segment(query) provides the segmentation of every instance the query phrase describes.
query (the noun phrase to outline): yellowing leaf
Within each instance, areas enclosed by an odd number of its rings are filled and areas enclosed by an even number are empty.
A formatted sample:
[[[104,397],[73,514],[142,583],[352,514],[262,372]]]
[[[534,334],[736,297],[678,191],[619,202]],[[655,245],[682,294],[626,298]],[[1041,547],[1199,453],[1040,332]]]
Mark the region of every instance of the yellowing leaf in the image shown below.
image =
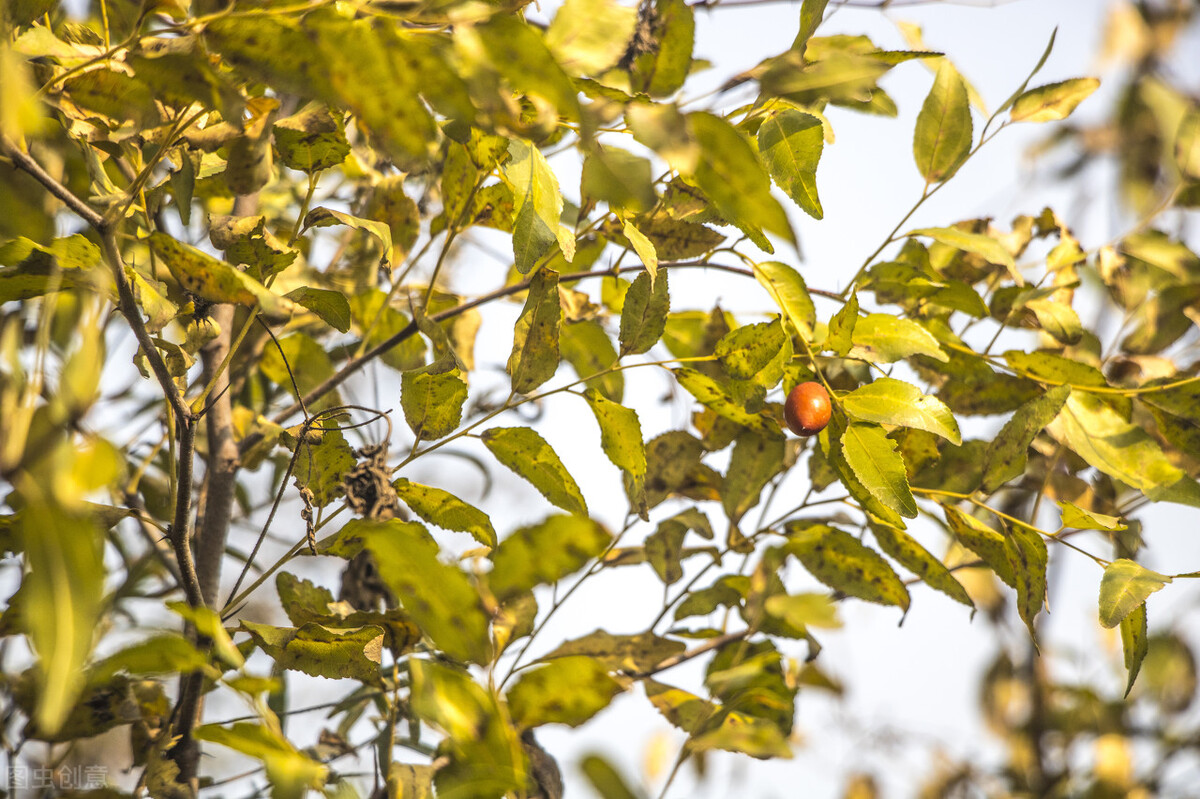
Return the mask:
[[[607,370],[617,362],[618,356],[611,340],[601,324],[594,320],[585,320],[564,325],[560,329],[560,349],[562,357],[574,370],[580,378],[587,378]],[[588,379],[586,385],[597,390],[610,401],[621,403],[624,389],[624,377],[620,371],[609,371],[600,376]]]
[[[1029,89],[1015,99],[1009,117],[1015,122],[1025,121],[1034,122],[1054,121],[1063,119],[1070,115],[1077,106],[1100,86],[1100,80],[1096,78],[1078,78]]]
[[[723,217],[743,230],[759,248],[771,253],[773,249],[761,230],[774,233],[794,245],[796,240],[786,213],[770,192],[770,181],[752,147],[740,132],[723,118],[704,112],[693,112],[687,116],[688,125],[702,155],[693,174],[696,183]]]
[[[636,213],[641,213],[650,210],[656,201],[651,164],[648,160],[615,147],[603,146],[588,152],[584,161],[581,178],[581,192],[585,197],[607,202],[611,208]]]
[[[627,220],[623,223],[622,232],[629,240],[636,254],[646,268],[653,284],[658,272],[658,255],[652,242],[631,222]]]
[[[443,748],[449,761],[438,769],[435,779],[439,795],[464,797],[501,796],[524,790],[528,779],[526,758],[516,729],[506,721],[497,696],[476,682],[468,672],[431,660],[412,658],[409,664],[411,675],[411,708],[418,718],[444,731],[448,738]]]
[[[553,504],[571,513],[587,515],[587,506],[577,484],[548,443],[536,432],[528,428],[492,428],[481,436],[483,443],[502,464],[533,485]]]
[[[923,228],[908,232],[905,236],[927,236],[943,244],[977,255],[990,263],[1005,266],[1016,285],[1023,285],[1024,281],[1011,254],[1000,242],[990,236],[979,233],[972,233],[951,227],[944,228]]]
[[[267,316],[286,319],[296,311],[297,304],[272,292],[256,280],[227,263],[219,260],[162,232],[156,232],[150,235],[150,247],[156,256],[164,262],[182,288],[209,302],[238,304],[252,307],[259,306]]]
[[[796,270],[785,264],[773,261],[754,264],[754,272],[757,280],[767,291],[790,323],[794,331],[806,339],[811,338],[815,319],[815,307],[809,294],[804,280]]]
[[[873,362],[890,363],[915,355],[925,355],[946,363],[949,359],[931,333],[914,320],[883,314],[874,313],[859,318],[855,324],[852,335],[853,347],[850,355],[857,355]]]
[[[601,448],[611,462],[626,473],[632,482],[634,489],[631,495],[644,501],[644,486],[647,464],[640,424],[636,412],[606,398],[596,389],[589,388],[583,394],[595,416],[601,432]]]
[[[611,669],[632,672],[649,671],[669,658],[681,654],[687,648],[682,641],[666,639],[650,633],[642,633],[634,635],[614,635],[599,629],[583,637],[567,641],[542,658],[543,661],[579,655],[585,655],[601,661]]]
[[[919,577],[928,586],[971,608],[975,607],[968,593],[944,564],[930,553],[915,539],[903,530],[887,524],[871,522],[870,526],[875,538],[883,552],[891,557]]]
[[[546,46],[566,71],[574,75],[596,75],[615,65],[625,53],[638,21],[636,8],[621,5],[611,0],[567,0],[559,9],[546,32]]]
[[[728,517],[736,524],[748,511],[759,503],[760,494],[764,486],[785,467],[785,440],[778,432],[772,436],[743,431],[736,439],[729,466],[722,484],[722,505]]]
[[[898,606],[907,611],[910,601],[908,592],[900,578],[882,556],[865,546],[850,534],[824,524],[793,521],[784,525],[788,538],[785,550],[796,557],[814,577],[834,589],[850,596],[881,604]]]
[[[1153,501],[1164,500],[1200,507],[1200,487],[1182,471],[1172,464],[1154,439],[1141,428],[1126,421],[1112,407],[1093,395],[1082,391],[1073,391],[1051,429],[1090,465],[1104,473],[1140,490]]]
[[[19,526],[27,571],[21,582],[21,616],[24,629],[37,657],[37,701],[33,719],[40,735],[54,735],[65,722],[84,685],[79,677],[91,652],[101,612],[104,589],[103,538],[88,516],[67,512],[56,504],[36,497],[20,511]]]
[[[769,614],[783,619],[791,626],[803,629],[808,627],[830,629],[842,628],[842,623],[837,614],[836,606],[828,595],[816,593],[804,593],[795,595],[779,594],[769,597],[764,605]]]
[[[509,159],[503,167],[504,178],[512,188],[515,214],[513,232],[514,259],[518,270],[524,275],[558,243],[558,230],[563,207],[563,202],[557,179],[538,148],[523,140],[515,139],[509,142]]]
[[[452,433],[461,422],[462,409],[467,397],[467,388],[452,360],[447,359],[418,369],[404,372],[401,379],[401,404],[407,423],[417,437],[424,440],[436,440]]]
[[[668,279],[665,270],[656,280],[652,280],[648,273],[639,274],[626,293],[621,313],[619,336],[622,355],[645,353],[663,336],[669,309]]]
[[[1149,650],[1149,643],[1146,605],[1143,603],[1137,607],[1120,622],[1120,629],[1123,649],[1124,663],[1128,673],[1128,677],[1125,695],[1127,697],[1135,682],[1143,662]]]
[[[973,129],[967,90],[964,81],[950,61],[944,57],[939,64],[933,86],[918,115],[914,137],[914,156],[920,173],[929,184],[942,182],[953,176],[970,151],[973,135]]]
[[[446,491],[438,488],[414,483],[401,477],[393,484],[399,498],[423,520],[444,529],[470,533],[481,544],[492,547],[496,546],[496,534],[488,516],[478,509]]]
[[[1046,545],[1040,533],[1022,524],[1014,524],[1004,527],[1005,534],[1006,554],[1012,568],[1017,591],[1017,607],[1019,615],[1026,624],[1031,636],[1035,636],[1035,618],[1044,606],[1047,588],[1046,575],[1048,556]]]
[[[1120,517],[1103,514],[1094,511],[1086,510],[1066,500],[1059,500],[1055,502],[1062,510],[1061,525],[1067,529],[1091,529],[1107,531],[1117,531],[1127,529],[1127,525],[1121,522]]]
[[[699,401],[714,411],[720,416],[763,435],[770,436],[778,435],[779,431],[777,424],[761,413],[752,413],[746,410],[744,405],[725,391],[716,381],[700,372],[686,367],[681,367],[673,370],[679,384]]]
[[[916,518],[917,508],[908,484],[903,458],[895,448],[895,444],[878,425],[858,423],[848,425],[842,439],[842,451],[846,461],[864,487],[878,500],[886,506],[906,517]]]
[[[476,29],[492,64],[518,91],[539,96],[550,102],[561,116],[574,120],[579,118],[580,109],[575,86],[553,55],[541,33],[514,14],[498,14]]]
[[[512,378],[513,391],[527,395],[554,375],[560,361],[559,340],[559,325],[562,314],[558,285],[558,273],[544,267],[536,273],[531,280],[525,305],[514,329],[513,348],[507,363],[507,369]]]
[[[270,726],[244,722],[236,722],[230,725],[210,724],[197,727],[192,734],[198,740],[216,743],[263,762],[266,778],[272,786],[272,799],[301,799],[310,790],[319,790],[324,786],[328,772],[328,767],[310,758],[296,749],[278,730]]]
[[[1102,626],[1109,628],[1118,626],[1136,609],[1143,604],[1148,596],[1164,587],[1172,578],[1147,569],[1134,561],[1122,558],[1112,562],[1106,567],[1100,584],[1099,607],[1099,616]]]
[[[1028,449],[1039,432],[1055,419],[1072,391],[1066,386],[1059,386],[1021,406],[1013,415],[989,445],[984,470],[983,490],[989,493],[1023,474],[1026,466]]]
[[[718,342],[714,352],[730,377],[741,380],[751,379],[768,365],[777,356],[787,339],[779,318],[770,322],[746,325],[733,330]]]
[[[962,440],[957,423],[949,409],[937,398],[923,394],[917,387],[905,382],[883,376],[841,397],[839,401],[847,412],[861,420],[924,430],[940,436],[958,446]]]
[[[297,671],[313,676],[335,679],[353,679],[362,682],[378,683],[381,679],[379,670],[384,632],[381,627],[367,626],[351,629],[334,629],[313,623],[305,624],[298,628],[284,628],[244,621],[243,626],[259,647],[273,659],[280,668]]]

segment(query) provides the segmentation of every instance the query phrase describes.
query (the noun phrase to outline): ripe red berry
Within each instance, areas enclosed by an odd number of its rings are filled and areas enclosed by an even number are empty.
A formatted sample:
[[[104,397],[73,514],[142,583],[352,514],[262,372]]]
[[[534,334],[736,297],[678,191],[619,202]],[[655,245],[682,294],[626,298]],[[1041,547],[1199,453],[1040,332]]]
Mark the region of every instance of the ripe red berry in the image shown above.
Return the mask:
[[[812,436],[825,428],[831,417],[831,405],[829,396],[825,388],[820,383],[811,381],[796,385],[789,394],[784,405],[784,414],[787,425],[791,431],[800,436]]]

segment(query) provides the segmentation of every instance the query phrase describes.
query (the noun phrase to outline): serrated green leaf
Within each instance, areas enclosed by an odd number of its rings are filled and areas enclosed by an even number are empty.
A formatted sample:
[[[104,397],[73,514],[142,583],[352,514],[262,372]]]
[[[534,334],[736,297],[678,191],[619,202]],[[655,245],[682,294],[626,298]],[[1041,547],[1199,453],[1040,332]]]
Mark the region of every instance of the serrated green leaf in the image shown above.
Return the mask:
[[[377,684],[380,680],[380,666],[384,632],[380,627],[368,626],[352,629],[333,629],[310,622],[297,628],[286,628],[244,621],[242,625],[259,647],[283,669],[298,671],[308,675],[333,679],[349,679]]]
[[[538,524],[518,529],[502,541],[492,554],[493,567],[488,579],[489,587],[498,600],[503,601],[523,593],[538,585],[552,584],[584,567],[589,561],[602,553],[612,540],[611,534],[595,521],[580,515],[555,515]]]
[[[811,339],[813,327],[815,323],[815,307],[809,294],[804,280],[796,270],[785,264],[773,261],[754,264],[755,277],[767,291],[790,323],[795,334],[799,334],[803,339]]]
[[[440,562],[437,544],[420,523],[397,520],[379,521],[358,519],[346,524],[328,550],[329,554],[342,555],[363,547],[371,552],[380,577],[426,636],[439,648],[455,659],[483,664],[491,659],[491,646],[488,630],[489,619],[470,577],[458,567]]]
[[[823,459],[830,467],[853,498],[866,510],[873,515],[897,527],[905,528],[904,519],[898,512],[878,500],[862,483],[844,457],[843,439],[847,424],[844,416],[836,414],[831,418],[830,424],[817,436]]]
[[[344,294],[338,291],[320,289],[304,286],[287,293],[285,297],[310,310],[332,327],[343,333],[348,332],[351,324],[351,313],[349,304]]]
[[[917,514],[917,506],[909,488],[903,458],[895,448],[895,444],[878,425],[855,422],[848,425],[841,441],[843,456],[859,481],[874,497],[886,506],[906,517],[915,518]]]
[[[514,207],[513,247],[516,267],[521,274],[527,274],[543,256],[547,255],[558,243],[558,231],[563,204],[558,181],[539,149],[524,140],[514,139],[509,142],[508,150],[510,158],[503,166],[503,173],[512,190]]]
[[[456,496],[439,488],[414,483],[405,478],[400,478],[393,484],[398,496],[415,514],[428,523],[444,529],[470,533],[480,544],[495,548],[497,539],[495,531],[489,518],[484,512],[465,502]]]
[[[553,504],[571,513],[587,515],[587,506],[578,486],[549,444],[536,432],[529,428],[520,427],[516,428],[492,428],[481,435],[482,442],[502,464],[530,483]]]
[[[720,215],[744,231],[759,248],[771,253],[773,249],[763,234],[763,230],[774,233],[795,246],[796,239],[785,211],[770,193],[770,180],[750,144],[734,126],[721,117],[705,112],[693,112],[687,116],[688,126],[700,149],[701,156],[693,175],[698,186],[712,202]]]
[[[668,273],[664,272],[652,281],[649,273],[639,273],[626,293],[622,309],[619,336],[622,355],[643,353],[649,350],[663,335],[669,310]]]
[[[769,115],[760,126],[757,135],[759,153],[776,184],[804,211],[816,219],[823,219],[823,211],[817,191],[816,172],[824,144],[822,122],[816,117],[791,108],[787,108]]]
[[[852,334],[853,348],[850,355],[857,355],[873,362],[890,363],[915,355],[925,355],[945,363],[950,359],[930,332],[915,321],[886,314],[874,313],[858,318]]]
[[[1172,581],[1171,577],[1150,570],[1131,560],[1122,558],[1113,561],[1106,566],[1100,583],[1099,606],[1100,624],[1106,628],[1116,627],[1133,611],[1144,604],[1147,598]]]
[[[883,376],[841,397],[839,401],[846,411],[860,420],[920,429],[940,436],[956,445],[960,445],[962,440],[957,423],[949,409],[937,398],[923,394],[915,385]]]
[[[964,81],[950,61],[944,58],[940,61],[932,88],[925,100],[916,122],[913,150],[918,169],[928,184],[940,183],[951,177],[967,157],[973,140],[973,127],[967,90]]]
[[[930,553],[915,539],[905,531],[890,525],[878,522],[871,522],[870,527],[883,552],[891,557],[921,579],[928,586],[971,608],[976,607],[967,592],[944,564]]]
[[[1009,420],[989,446],[985,462],[982,489],[988,494],[1023,474],[1026,468],[1028,448],[1039,433],[1056,418],[1071,392],[1069,386],[1059,386],[1049,390],[1043,395],[1021,406]]]
[[[307,437],[298,444],[299,453],[296,458],[295,473],[295,483],[298,488],[306,488],[313,493],[313,502],[316,507],[324,507],[342,494],[342,476],[357,464],[351,448],[340,431],[334,429],[320,430],[320,438]]]
[[[1024,92],[1013,102],[1010,117],[1013,122],[1041,122],[1061,120],[1070,115],[1076,107],[1100,86],[1100,80],[1096,78],[1078,78],[1029,89]]]
[[[614,697],[624,689],[608,672],[608,667],[596,659],[584,656],[557,658],[542,666],[523,672],[506,694],[507,703],[514,722],[522,728],[531,728],[550,723],[560,723],[572,727],[579,727],[609,705]]]
[[[730,332],[717,343],[714,353],[730,377],[740,380],[752,379],[777,357],[788,338],[783,329],[780,318],[776,318],[770,322],[745,325]]]
[[[883,557],[864,545],[850,534],[824,524],[798,521],[790,521],[785,526],[788,539],[784,547],[787,552],[795,556],[814,577],[834,589],[850,596],[881,604],[898,606],[907,611],[910,603],[909,594],[903,583]]]
[[[520,394],[528,394],[554,375],[560,361],[559,338],[559,327],[562,314],[558,286],[558,273],[544,267],[534,275],[530,283],[526,301],[514,330],[513,348],[507,363],[507,371],[511,375],[513,390]]]

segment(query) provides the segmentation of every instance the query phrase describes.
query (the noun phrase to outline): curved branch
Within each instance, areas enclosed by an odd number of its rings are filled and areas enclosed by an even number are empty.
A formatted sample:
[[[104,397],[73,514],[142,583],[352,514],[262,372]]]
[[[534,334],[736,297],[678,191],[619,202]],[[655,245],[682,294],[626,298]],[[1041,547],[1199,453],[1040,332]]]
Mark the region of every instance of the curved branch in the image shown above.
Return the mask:
[[[311,404],[339,386],[368,363],[406,340],[419,331],[417,323],[413,320],[404,328],[360,355],[350,360],[336,373],[313,389],[303,397],[303,401],[294,403],[273,415],[270,419],[277,424],[282,424],[305,405]],[[529,289],[530,279],[512,285],[506,286],[428,317],[432,322],[442,322],[497,299]],[[659,268],[675,269],[682,268],[706,268],[754,278],[752,269],[700,261],[660,263]],[[561,275],[559,279],[560,283],[573,282],[590,278],[612,276],[617,274],[642,271],[645,267],[638,265],[611,269],[597,270]],[[255,433],[245,437],[239,446],[239,451],[244,453],[262,440],[262,434]],[[835,292],[809,288],[809,293],[844,302],[844,298]]]

